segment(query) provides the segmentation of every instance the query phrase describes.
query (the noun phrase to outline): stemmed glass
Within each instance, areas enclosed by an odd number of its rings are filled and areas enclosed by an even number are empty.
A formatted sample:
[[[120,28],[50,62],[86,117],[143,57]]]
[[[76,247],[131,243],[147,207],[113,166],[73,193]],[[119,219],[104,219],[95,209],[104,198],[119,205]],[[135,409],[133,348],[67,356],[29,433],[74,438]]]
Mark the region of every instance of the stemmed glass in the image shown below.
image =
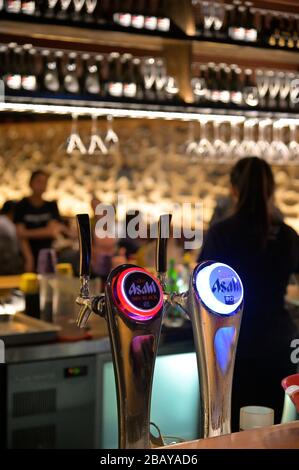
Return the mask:
[[[85,3],[87,13],[91,15],[93,14],[97,5],[98,1],[99,0],[86,0]]]
[[[74,8],[76,13],[80,13],[84,5],[85,1],[86,0],[73,0]]]
[[[154,84],[156,80],[156,74],[155,59],[151,57],[147,58],[144,62],[143,71],[143,75],[145,90],[152,90]]]
[[[72,154],[73,152],[77,150],[78,151],[82,154],[86,154],[86,149],[78,132],[78,115],[74,114],[72,114],[72,124],[71,133],[67,140],[67,144],[66,151],[68,154]]]
[[[101,153],[104,154],[108,154],[108,150],[101,137],[98,130],[98,116],[96,115],[92,115],[92,119],[91,134],[90,142],[88,150],[88,154],[90,155],[94,154],[97,150]]]
[[[287,146],[283,140],[283,133],[284,127],[279,121],[275,121],[273,125],[273,137],[272,142],[269,149],[268,160],[269,158],[270,163],[279,164],[283,164],[287,163],[289,155],[289,150]]]
[[[280,84],[280,79],[278,76],[278,74],[273,71],[269,70],[271,71],[267,71],[267,75],[269,80],[269,89],[270,101],[269,106],[272,107],[276,107],[277,103],[277,98],[280,92],[280,88],[281,82]]]
[[[222,27],[224,22],[225,12],[225,7],[223,4],[219,3],[214,3],[214,9],[213,7],[214,13],[214,27],[215,31],[220,31]]]
[[[267,131],[272,124],[272,121],[269,119],[263,119],[265,120],[260,120],[258,124],[258,131],[257,150],[256,155],[262,158],[266,159],[268,154],[270,144],[268,140],[267,139]]]
[[[239,154],[241,157],[245,157],[249,156],[256,155],[257,149],[257,144],[254,138],[254,133],[255,125],[257,124],[257,120],[253,119],[248,119],[244,124],[244,136],[243,140],[240,145],[239,150]]]
[[[214,21],[214,10],[212,4],[208,1],[203,1],[202,4],[202,10],[204,21],[204,26],[205,32],[210,32],[212,26]]]
[[[214,157],[214,149],[208,137],[208,127],[207,125],[209,121],[207,120],[202,120],[201,123],[201,137],[198,143],[197,151],[197,155],[206,160]]]
[[[197,155],[198,143],[196,140],[195,135],[195,125],[194,121],[190,121],[192,122],[189,122],[188,131],[188,138],[185,144],[185,148],[186,148],[185,152],[189,155]]]
[[[218,162],[222,162],[226,160],[227,156],[228,146],[224,138],[223,133],[221,133],[221,130],[223,130],[223,123],[219,121],[214,121],[213,126],[214,136],[214,140],[213,144],[214,150],[213,155],[215,159]]]
[[[278,75],[279,80],[280,84],[279,92],[280,106],[286,107],[287,105],[287,99],[289,95],[291,86],[291,79],[289,73],[279,72]]]
[[[63,11],[67,11],[72,1],[73,0],[60,0],[61,8]]]
[[[269,88],[269,78],[266,74],[264,70],[260,69],[257,69],[255,74],[256,78],[256,82],[258,91],[260,105],[263,106],[265,105],[266,96],[268,92]]]
[[[232,123],[231,121],[230,128],[230,140],[227,147],[227,154],[230,161],[234,161],[240,157],[239,146],[240,148],[241,140],[241,128],[239,124],[240,123]]]
[[[290,124],[290,139],[288,147],[289,149],[289,159],[290,163],[299,163],[299,145],[297,141],[297,127],[295,123],[294,124]]]
[[[294,74],[295,73],[291,73],[289,74],[290,80],[290,99],[291,107],[295,107],[299,102],[299,76]]]
[[[115,131],[113,129],[113,123],[114,119],[112,115],[108,115],[107,118],[107,131],[104,140],[105,145],[108,151],[112,151],[113,150],[118,146],[119,142],[119,138]]]

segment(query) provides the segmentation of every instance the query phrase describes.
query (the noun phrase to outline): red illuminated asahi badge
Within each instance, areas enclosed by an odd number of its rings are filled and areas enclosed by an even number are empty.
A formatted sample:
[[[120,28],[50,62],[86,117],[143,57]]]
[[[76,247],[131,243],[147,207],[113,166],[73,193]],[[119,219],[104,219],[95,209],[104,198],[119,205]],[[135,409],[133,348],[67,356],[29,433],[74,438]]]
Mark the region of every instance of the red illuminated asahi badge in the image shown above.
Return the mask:
[[[113,287],[113,294],[118,306],[125,315],[130,318],[135,320],[144,321],[152,319],[161,310],[163,303],[163,295],[161,287],[158,281],[150,274],[142,268],[133,267],[124,270],[115,279]]]

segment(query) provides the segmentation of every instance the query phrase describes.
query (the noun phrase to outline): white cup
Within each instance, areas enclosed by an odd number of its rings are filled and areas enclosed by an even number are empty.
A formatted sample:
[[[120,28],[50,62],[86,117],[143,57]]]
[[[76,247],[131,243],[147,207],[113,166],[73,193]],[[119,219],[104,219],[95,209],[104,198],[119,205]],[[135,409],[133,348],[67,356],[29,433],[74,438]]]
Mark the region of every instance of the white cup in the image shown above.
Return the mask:
[[[266,426],[270,426],[274,424],[274,410],[271,408],[260,406],[247,406],[240,409],[240,430],[243,431],[247,430],[261,427]]]

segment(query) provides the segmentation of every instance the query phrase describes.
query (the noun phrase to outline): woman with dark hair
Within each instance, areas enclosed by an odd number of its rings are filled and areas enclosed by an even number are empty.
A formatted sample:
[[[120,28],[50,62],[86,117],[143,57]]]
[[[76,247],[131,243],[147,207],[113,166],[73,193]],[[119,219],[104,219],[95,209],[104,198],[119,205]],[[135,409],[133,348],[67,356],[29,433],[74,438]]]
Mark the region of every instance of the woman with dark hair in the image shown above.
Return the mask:
[[[249,157],[241,160],[232,168],[231,177],[232,194],[236,202],[234,214],[228,218],[212,226],[209,230],[199,257],[199,261],[210,259],[228,264],[238,272],[244,284],[244,300],[245,304],[237,352],[234,377],[232,404],[232,431],[238,431],[239,411],[242,406],[253,405],[268,406],[275,409],[275,422],[280,422],[284,396],[280,382],[286,376],[296,372],[290,358],[292,351],[290,347],[291,340],[297,333],[284,304],[285,293],[291,274],[299,272],[299,237],[293,229],[284,223],[274,204],[274,179],[270,166],[263,160],[256,157]]]

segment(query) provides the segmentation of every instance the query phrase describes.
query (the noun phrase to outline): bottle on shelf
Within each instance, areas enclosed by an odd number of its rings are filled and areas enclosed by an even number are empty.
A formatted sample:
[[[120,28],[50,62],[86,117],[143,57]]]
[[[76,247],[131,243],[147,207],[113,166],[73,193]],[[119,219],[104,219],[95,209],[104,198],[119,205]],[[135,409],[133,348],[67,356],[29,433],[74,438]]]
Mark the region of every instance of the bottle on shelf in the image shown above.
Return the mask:
[[[253,4],[250,0],[249,1],[245,2],[246,13],[245,11],[245,35],[244,40],[247,42],[253,42],[253,43],[257,41],[257,29],[255,25],[255,16],[252,10]]]
[[[80,87],[78,71],[77,60],[77,53],[73,52],[70,52],[68,56],[68,60],[65,66],[65,70],[63,83],[64,89],[66,92],[74,94],[79,94],[80,92]]]
[[[228,30],[228,34],[231,39],[238,41],[244,41],[245,39],[246,14],[246,10],[245,6],[243,6],[239,0],[234,0],[233,4],[233,8],[231,12],[230,22]]]
[[[21,83],[22,89],[28,91],[33,92],[37,91],[37,52],[35,48],[33,48],[31,44],[25,44],[23,47],[23,57],[22,66],[21,71],[22,69]]]
[[[218,87],[220,92],[219,97],[219,101],[227,105],[230,101],[229,80],[230,82],[230,67],[228,67],[226,63],[222,63],[220,64],[219,65],[219,83]]]
[[[21,11],[22,6],[21,4],[21,0],[5,0],[5,10],[7,13],[14,14],[19,14]]]
[[[132,9],[131,22],[131,26],[137,29],[142,29],[144,28],[144,24],[145,18],[144,16],[145,0],[138,0],[133,2]]]
[[[103,60],[103,56],[99,54],[92,58],[89,54],[83,54],[82,56],[83,68],[82,79],[83,82],[81,88],[84,94],[98,95],[99,96],[102,91],[101,76],[101,69]]]
[[[107,92],[108,96],[115,98],[119,98],[123,96],[122,71],[120,58],[120,54],[116,52],[112,52],[108,58],[108,71]]]
[[[131,16],[132,8],[132,1],[130,0],[124,0],[119,2],[114,2],[118,4],[114,6],[114,10],[113,19],[114,23],[115,23],[123,27],[127,28],[131,26],[131,22],[132,14]]]
[[[169,32],[170,28],[170,18],[166,16],[167,6],[166,1],[164,0],[159,0],[157,8],[157,30],[161,32]]]
[[[28,15],[31,16],[35,16],[36,12],[36,1],[34,0],[26,0],[21,2],[21,10],[22,14]]]
[[[4,82],[6,87],[10,90],[16,91],[21,89],[21,74],[22,52],[21,47],[14,43],[9,43],[6,52],[5,69]]]
[[[147,0],[145,6],[145,16],[144,25],[145,29],[152,31],[158,30],[157,29],[157,18],[156,14],[157,10],[157,0]]]
[[[243,101],[243,95],[242,78],[241,80],[242,75],[242,71],[236,64],[232,64],[230,68],[231,70],[230,91],[230,102],[235,105],[240,106],[242,105]]]
[[[132,61],[133,57],[131,54],[124,54],[122,58],[122,62],[123,82],[123,97],[125,98],[132,99],[136,97],[137,88],[135,78],[134,76],[133,63]]]
[[[220,99],[219,80],[218,79],[219,68],[215,63],[211,62],[209,63],[208,64],[208,88],[210,92],[209,97],[211,102],[213,103],[217,103],[221,100]]]
[[[269,28],[270,34],[268,40],[268,45],[271,46],[278,46],[278,44],[280,36],[280,19],[277,13],[272,13],[272,15],[270,21]]]
[[[244,74],[243,96],[244,103],[249,106],[251,107],[255,107],[259,105],[259,102],[258,91],[256,83],[253,78],[253,73],[252,69],[247,68],[249,69],[245,69]]]
[[[141,71],[141,60],[138,58],[133,58],[133,73],[134,79],[136,86],[136,99],[139,100],[143,100],[144,98],[144,82],[143,77]]]
[[[57,51],[54,53],[47,50],[43,50],[42,54],[43,60],[43,66],[42,73],[41,82],[46,91],[55,92],[60,92],[62,83],[61,78],[61,60],[64,54],[60,51]]]

